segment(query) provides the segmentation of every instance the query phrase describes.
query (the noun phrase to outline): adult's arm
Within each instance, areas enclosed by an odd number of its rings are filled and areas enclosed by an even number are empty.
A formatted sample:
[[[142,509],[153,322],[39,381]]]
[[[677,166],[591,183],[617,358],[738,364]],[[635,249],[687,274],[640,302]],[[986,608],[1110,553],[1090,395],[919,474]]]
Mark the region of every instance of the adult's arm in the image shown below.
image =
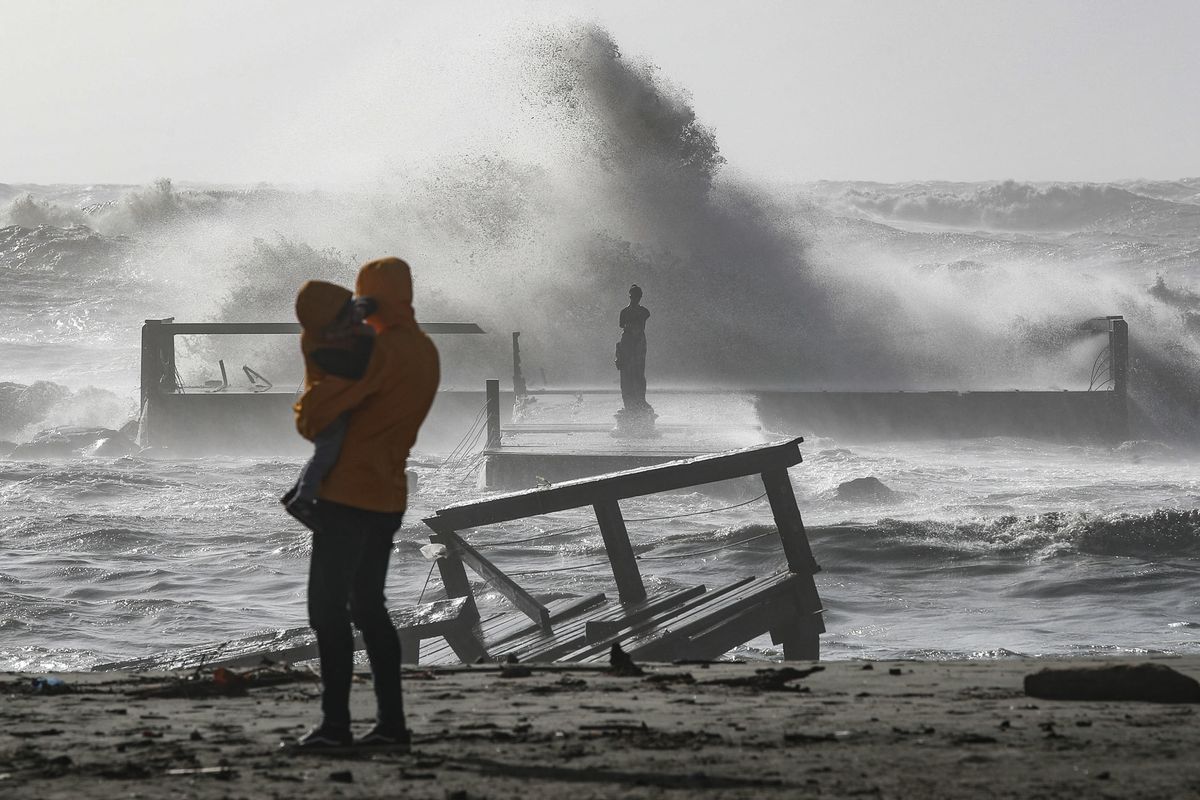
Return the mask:
[[[371,358],[364,376],[358,380],[349,380],[330,375],[320,381],[303,394],[294,407],[296,426],[299,433],[311,442],[326,427],[332,423],[344,412],[351,411],[377,391],[382,384],[385,371],[381,354],[376,351]]]

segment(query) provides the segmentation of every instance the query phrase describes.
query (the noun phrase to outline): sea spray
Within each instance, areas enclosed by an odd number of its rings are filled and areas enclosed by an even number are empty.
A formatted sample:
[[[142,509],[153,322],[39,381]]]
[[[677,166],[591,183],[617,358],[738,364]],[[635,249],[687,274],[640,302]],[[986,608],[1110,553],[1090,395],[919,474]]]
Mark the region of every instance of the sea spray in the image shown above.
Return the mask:
[[[1131,321],[1135,420],[1157,436],[1195,437],[1198,338],[1188,273],[1195,263],[1195,185],[1191,181],[1108,184],[824,184],[791,190],[750,185],[720,155],[717,132],[703,125],[687,95],[645,60],[624,53],[603,28],[553,25],[498,39],[487,60],[489,75],[472,75],[472,97],[493,86],[509,105],[495,110],[495,125],[455,153],[397,163],[381,158],[376,182],[331,190],[196,187],[168,181],[124,191],[80,189],[81,208],[70,208],[62,187],[31,197],[16,186],[10,221],[42,225],[6,229],[14,245],[4,264],[63,272],[73,266],[63,247],[36,244],[59,224],[81,218],[100,235],[87,249],[128,249],[101,256],[142,281],[142,293],[120,287],[130,325],[120,331],[134,357],[137,320],[144,315],[182,319],[288,320],[296,286],[314,276],[351,284],[357,263],[381,252],[402,254],[413,263],[421,319],[478,321],[492,336],[441,338],[447,384],[473,387],[507,361],[507,331],[521,330],[526,365],[560,386],[610,384],[615,317],[629,283],[641,284],[651,311],[649,372],[653,384],[868,389],[1088,388],[1088,373],[1104,342],[1078,328],[1087,317],[1121,312]],[[214,378],[221,355],[288,383],[299,371],[294,349],[282,344],[230,345],[181,341],[180,371],[189,382]],[[474,54],[460,65],[464,74],[480,63]]]

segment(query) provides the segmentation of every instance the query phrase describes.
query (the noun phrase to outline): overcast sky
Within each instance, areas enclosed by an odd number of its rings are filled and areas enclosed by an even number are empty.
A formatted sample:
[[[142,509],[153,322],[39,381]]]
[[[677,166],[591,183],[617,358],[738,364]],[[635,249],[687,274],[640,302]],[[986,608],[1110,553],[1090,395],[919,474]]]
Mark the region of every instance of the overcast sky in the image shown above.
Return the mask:
[[[656,63],[665,79],[691,93],[700,119],[714,128],[731,169],[762,180],[1109,180],[1134,177],[1173,178],[1200,174],[1200,0],[919,0],[748,2],[733,0],[464,3],[406,3],[395,0],[142,0],[0,0],[0,182],[145,182],[165,175],[181,181],[318,183],[367,179],[399,150],[411,155],[459,146],[505,114],[504,94],[486,86],[499,71],[497,48],[522,26],[567,18],[604,24],[626,54]]]

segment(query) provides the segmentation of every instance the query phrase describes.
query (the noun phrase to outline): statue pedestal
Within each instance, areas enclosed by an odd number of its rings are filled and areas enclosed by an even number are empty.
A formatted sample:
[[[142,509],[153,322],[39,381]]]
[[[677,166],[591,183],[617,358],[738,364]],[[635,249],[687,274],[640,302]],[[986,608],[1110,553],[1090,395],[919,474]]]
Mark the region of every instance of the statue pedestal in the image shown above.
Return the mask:
[[[648,405],[645,409],[633,410],[623,408],[615,414],[616,424],[610,435],[615,438],[647,439],[656,438],[660,436],[655,427],[655,421],[658,417]]]

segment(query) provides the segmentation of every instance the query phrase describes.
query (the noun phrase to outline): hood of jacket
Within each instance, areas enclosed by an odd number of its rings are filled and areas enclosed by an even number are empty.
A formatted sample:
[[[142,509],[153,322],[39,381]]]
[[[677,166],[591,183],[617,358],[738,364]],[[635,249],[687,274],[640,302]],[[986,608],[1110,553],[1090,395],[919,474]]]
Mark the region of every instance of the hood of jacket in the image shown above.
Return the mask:
[[[297,295],[295,306],[296,315],[306,335],[319,337],[329,325],[333,323],[352,298],[350,290],[344,287],[324,281],[312,280],[304,283]]]
[[[357,275],[355,294],[359,297],[372,297],[378,305],[377,311],[366,320],[379,332],[396,327],[416,327],[416,322],[412,305],[413,293],[410,266],[404,261],[393,256],[365,263]]]

